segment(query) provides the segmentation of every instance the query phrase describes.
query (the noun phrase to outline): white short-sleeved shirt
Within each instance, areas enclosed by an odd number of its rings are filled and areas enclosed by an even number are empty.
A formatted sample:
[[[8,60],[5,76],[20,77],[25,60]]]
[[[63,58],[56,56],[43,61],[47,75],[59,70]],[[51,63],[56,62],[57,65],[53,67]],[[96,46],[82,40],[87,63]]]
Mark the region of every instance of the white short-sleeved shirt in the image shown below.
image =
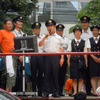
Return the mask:
[[[82,30],[81,40],[82,39],[86,41],[90,38],[94,36],[93,35],[89,28],[88,29],[87,31]]]
[[[46,52],[60,52],[60,50],[63,46],[63,41],[62,37],[55,33],[54,35],[51,35],[47,37],[43,45],[43,51]]]
[[[90,40],[89,39],[86,41],[87,47],[87,48],[91,48]],[[98,42],[99,41],[95,40],[97,38],[93,36],[93,37],[95,41],[96,45]],[[98,35],[97,39],[99,40],[100,37]]]
[[[14,33],[16,37],[23,36],[24,34],[27,35],[25,33],[20,30],[21,31],[17,31],[15,28],[13,31],[13,33]]]
[[[66,36],[61,37],[63,38],[63,42],[64,52],[67,52],[69,40]]]
[[[68,46],[68,51],[71,52],[72,50],[72,45],[71,47],[72,40],[70,40]],[[85,43],[84,52],[87,52],[86,41]],[[80,44],[81,39],[79,40],[78,41],[75,37],[75,42],[79,41]],[[79,45],[78,43],[77,46]]]

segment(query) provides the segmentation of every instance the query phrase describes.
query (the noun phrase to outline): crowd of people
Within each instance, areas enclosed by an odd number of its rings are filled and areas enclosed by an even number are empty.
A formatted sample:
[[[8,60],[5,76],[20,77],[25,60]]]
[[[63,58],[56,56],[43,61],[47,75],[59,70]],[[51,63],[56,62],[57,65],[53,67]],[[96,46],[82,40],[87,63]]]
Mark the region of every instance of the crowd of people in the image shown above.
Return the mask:
[[[82,87],[84,83],[85,84],[86,94],[88,95],[97,96],[96,91],[96,79],[98,79],[97,83],[97,87],[99,87],[100,85],[100,55],[98,54],[92,54],[88,55],[49,55],[29,56],[29,61],[31,73],[32,87],[32,92],[36,92],[38,87],[38,96],[43,97],[41,96],[48,97],[51,93],[53,97],[57,97],[64,96],[63,91],[65,83],[65,80],[67,67],[67,65],[70,70],[70,78],[69,80],[71,93],[74,93],[70,96],[75,96],[77,93],[82,91]],[[63,24],[58,24],[57,26],[55,20],[51,19],[48,19],[45,23],[48,32],[43,35],[40,34],[41,28],[41,23],[39,22],[35,22],[33,23],[31,29],[32,27],[33,34],[37,36],[37,40],[38,52],[41,53],[47,53],[68,52],[100,52],[100,38],[99,34],[100,28],[98,25],[92,25],[90,28],[90,19],[88,16],[84,16],[80,18],[82,28],[80,27],[75,27],[73,31],[74,39],[70,40],[65,36],[64,36],[63,32],[65,27]],[[25,34],[21,29],[23,25],[23,17],[19,16],[17,18],[13,19],[13,21],[10,19],[6,19],[3,24],[4,28],[3,30],[0,30],[0,44],[2,53],[15,53],[14,44],[14,37],[24,36]],[[16,75],[19,76],[16,73],[19,67],[18,66],[18,61],[22,62],[22,56],[3,56],[2,59],[4,63],[5,69],[6,67],[7,77],[6,89],[8,92],[12,92],[12,87],[15,86],[16,80]],[[66,83],[67,84],[65,87],[66,93],[69,94],[67,81]],[[16,28],[12,31],[13,27],[13,23],[15,27]],[[23,79],[20,79],[20,80],[21,84],[22,84],[21,80]],[[20,84],[20,89],[22,86],[22,85],[21,86]],[[93,90],[93,93],[90,91]],[[20,74],[19,77],[20,78]]]

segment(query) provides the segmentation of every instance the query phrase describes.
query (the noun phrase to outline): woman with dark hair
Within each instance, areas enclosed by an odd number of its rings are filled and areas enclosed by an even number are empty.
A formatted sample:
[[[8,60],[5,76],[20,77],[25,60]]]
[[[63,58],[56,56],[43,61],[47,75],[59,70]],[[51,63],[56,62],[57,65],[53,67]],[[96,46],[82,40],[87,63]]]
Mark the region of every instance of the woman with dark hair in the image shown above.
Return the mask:
[[[87,60],[87,56],[85,55],[68,55],[68,66],[70,69],[70,78],[72,79],[73,83],[73,87],[74,91],[73,95],[74,95],[78,92],[76,91],[80,92],[82,88],[83,83],[83,79],[85,79],[85,74],[86,74],[85,70],[86,72]],[[76,27],[73,31],[75,36],[75,39],[71,40],[68,46],[68,51],[71,52],[86,52],[87,50],[85,43],[85,41],[81,39],[82,29],[80,27]],[[84,64],[80,64],[80,62],[82,63]],[[77,87],[78,85],[78,89],[77,91]]]
[[[99,87],[100,85],[100,55],[96,54],[96,55],[91,54],[89,57],[89,74],[91,78],[91,82],[93,90],[93,92],[94,94],[92,95],[97,96],[96,93],[96,76],[98,80],[97,83],[97,87]],[[94,25],[90,28],[93,34],[93,37],[89,39],[88,38],[87,44],[88,52],[100,52],[100,38],[99,34],[100,28],[98,25]]]

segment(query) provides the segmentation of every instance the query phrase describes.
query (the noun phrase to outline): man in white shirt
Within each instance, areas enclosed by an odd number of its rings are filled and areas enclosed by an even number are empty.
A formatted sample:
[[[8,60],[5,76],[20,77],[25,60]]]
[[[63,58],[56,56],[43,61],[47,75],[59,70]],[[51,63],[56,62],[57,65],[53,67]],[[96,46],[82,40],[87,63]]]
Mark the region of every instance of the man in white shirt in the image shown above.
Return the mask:
[[[17,38],[19,36],[24,36],[25,35],[24,31],[23,33],[21,29],[23,26],[23,17],[21,16],[19,16],[13,19],[13,21],[15,26],[15,30],[14,28],[13,32]]]
[[[91,31],[90,30],[89,26],[90,24],[90,18],[87,16],[83,16],[83,18],[82,16],[80,20],[81,20],[82,29],[82,33],[81,38],[86,41],[93,36]]]
[[[23,77],[22,72],[22,68],[23,66],[22,65],[23,57],[21,56],[20,55],[18,59],[16,56],[17,67],[16,71],[17,69],[17,75],[15,89],[14,87],[15,90],[13,91],[22,91],[22,75]],[[21,29],[23,26],[23,17],[21,16],[19,16],[13,19],[13,23],[15,27],[15,30],[14,28],[13,32],[15,35],[15,37],[18,37],[26,35],[24,32],[23,33]]]
[[[44,68],[44,56],[40,55],[36,56],[38,55],[34,56],[36,55],[30,57],[32,58],[30,59],[31,63],[31,69],[32,83],[32,91],[35,92],[36,92],[36,85],[38,89],[38,96],[40,96],[41,98],[42,94],[43,90],[42,91],[43,87],[42,88],[43,84],[43,80]],[[32,27],[31,27],[34,34],[35,35],[37,36],[38,52],[41,53],[43,52],[43,46],[39,47],[39,43],[42,39],[43,36],[41,35],[40,34],[41,23],[40,22],[37,22],[33,23]]]
[[[64,59],[64,55],[47,55],[45,59],[45,70],[44,79],[45,77],[44,86],[44,97],[49,97],[49,94],[52,93],[53,95],[53,97],[59,97],[59,90],[58,81],[59,65],[59,63],[61,67],[63,64]],[[51,53],[62,52],[64,51],[63,44],[63,40],[60,36],[55,33],[56,26],[56,22],[54,20],[50,19],[48,20],[47,20],[45,24],[49,33],[46,33],[44,38],[39,42],[39,46],[42,46],[43,44],[43,51],[47,53]]]
[[[84,16],[80,18],[82,27],[82,33],[81,38],[86,41],[93,36],[91,31],[90,30],[89,26],[90,24],[90,18],[88,16]],[[87,95],[92,95],[91,90],[91,84],[89,74],[89,66],[88,64],[86,75],[86,89]]]
[[[64,55],[64,63],[62,67],[60,67],[59,72],[59,94],[60,96],[64,96],[63,91],[63,87],[65,83],[65,79],[67,67],[67,55]],[[56,33],[61,36],[63,40],[64,52],[67,52],[68,44],[69,41],[67,37],[62,35],[64,34],[63,33],[65,26],[61,24],[58,24],[56,27]]]

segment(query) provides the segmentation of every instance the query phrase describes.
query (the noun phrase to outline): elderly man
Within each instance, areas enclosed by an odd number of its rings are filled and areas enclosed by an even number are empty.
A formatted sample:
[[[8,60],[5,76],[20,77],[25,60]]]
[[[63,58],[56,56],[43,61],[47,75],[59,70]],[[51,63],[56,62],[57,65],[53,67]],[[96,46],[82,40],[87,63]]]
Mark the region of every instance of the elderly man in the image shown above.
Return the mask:
[[[0,30],[0,43],[1,49],[3,53],[10,53],[14,52],[14,38],[15,36],[13,32],[11,31],[13,27],[12,20],[10,19],[6,19],[4,22],[4,29],[2,30]],[[12,87],[15,86],[16,72],[16,68],[15,64],[16,66],[14,56],[6,56],[5,58],[6,64],[5,62],[7,73],[7,80],[6,89],[9,93],[10,92],[12,91]]]

